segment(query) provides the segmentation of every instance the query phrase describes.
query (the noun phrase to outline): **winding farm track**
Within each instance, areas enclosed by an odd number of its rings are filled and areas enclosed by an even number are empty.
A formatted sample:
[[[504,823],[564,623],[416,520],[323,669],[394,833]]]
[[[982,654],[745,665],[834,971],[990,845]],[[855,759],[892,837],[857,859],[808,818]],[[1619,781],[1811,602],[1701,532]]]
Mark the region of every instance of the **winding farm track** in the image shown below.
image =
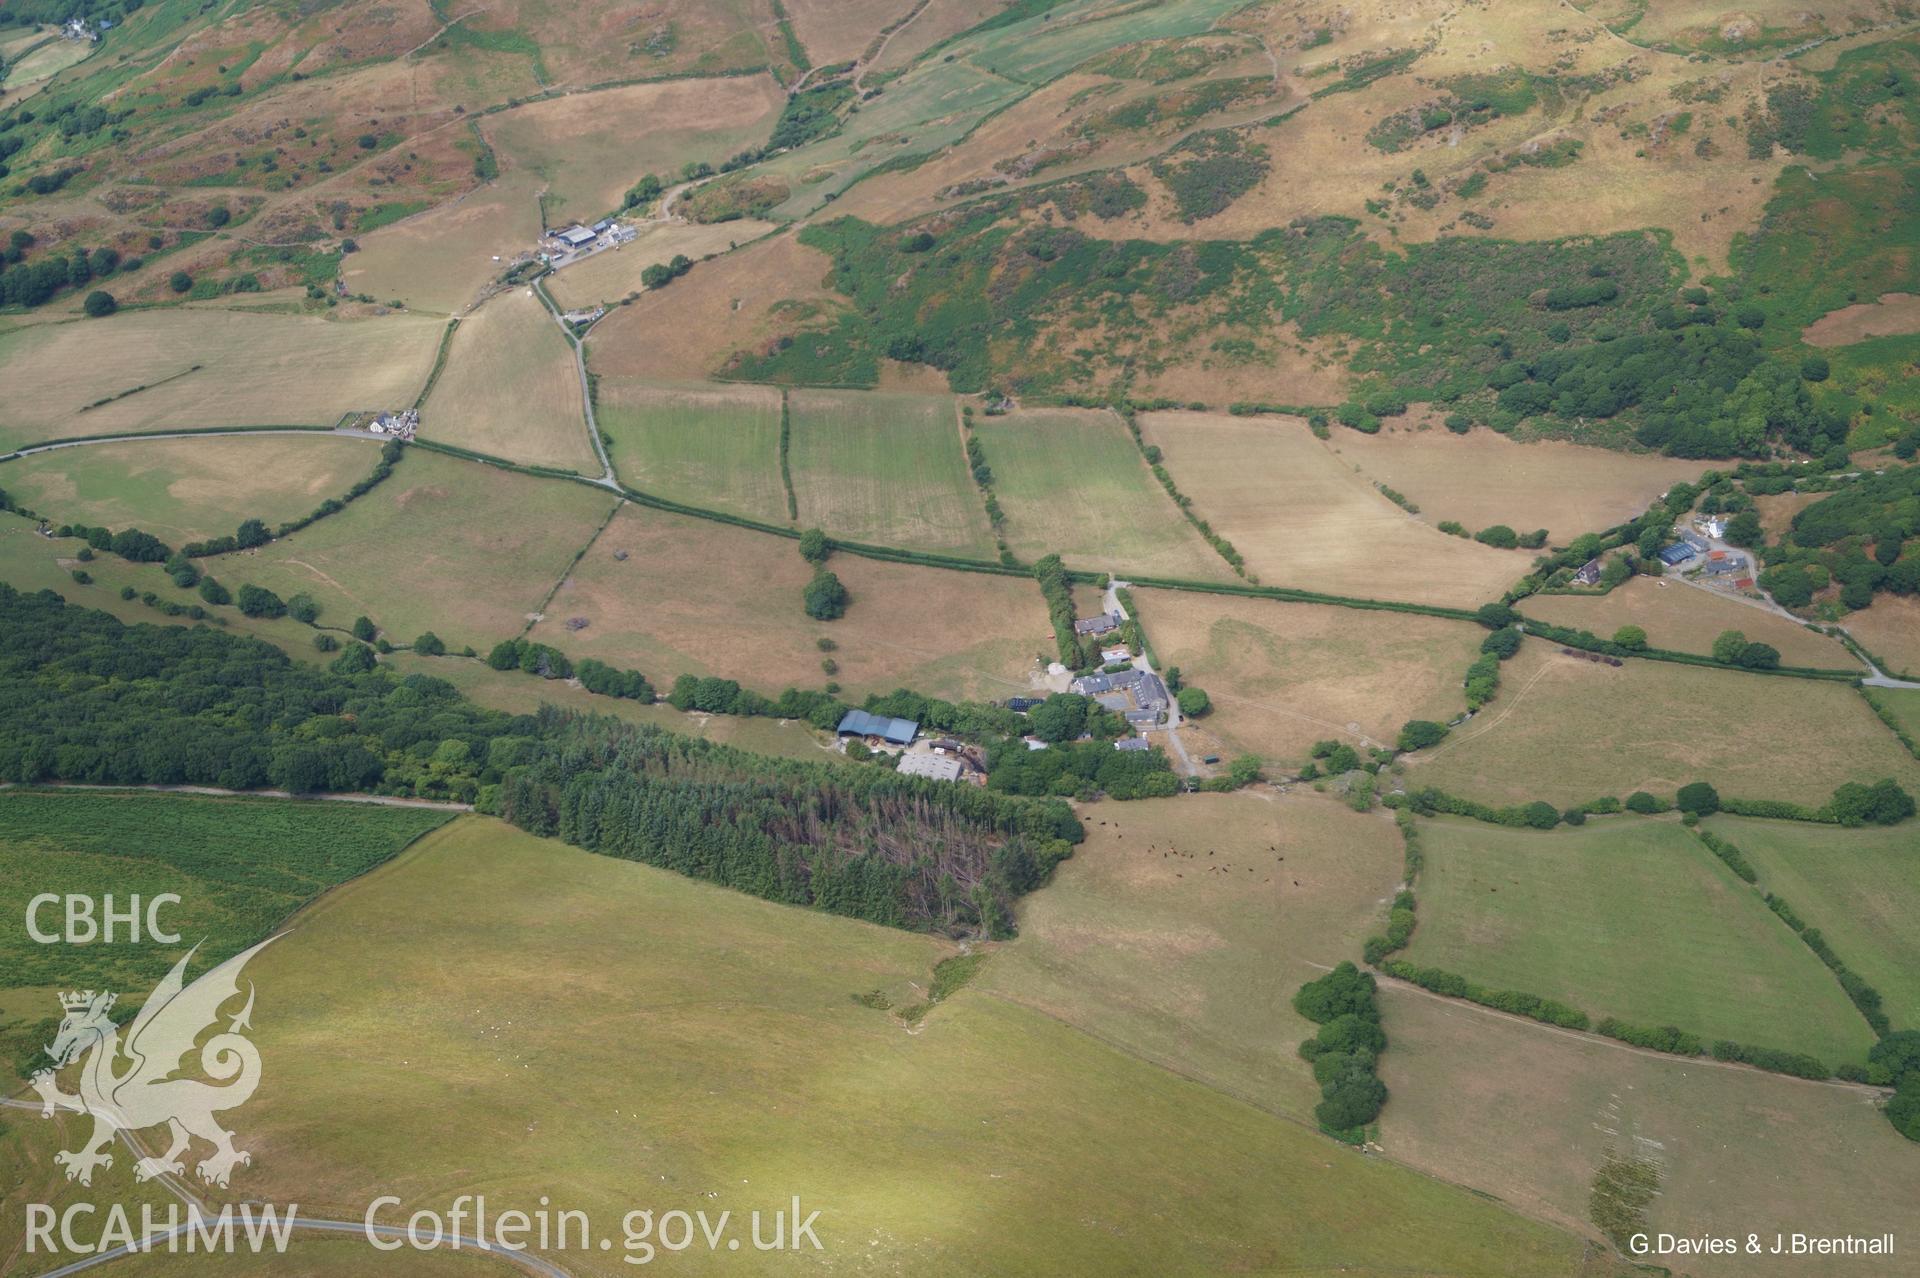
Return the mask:
[[[533,285],[533,290],[559,326],[572,351],[582,392],[585,420],[591,443],[603,469],[599,479],[587,481],[617,492],[621,490],[597,425],[592,387],[585,361],[583,344],[568,324],[557,305],[547,293],[541,282],[536,280]]]

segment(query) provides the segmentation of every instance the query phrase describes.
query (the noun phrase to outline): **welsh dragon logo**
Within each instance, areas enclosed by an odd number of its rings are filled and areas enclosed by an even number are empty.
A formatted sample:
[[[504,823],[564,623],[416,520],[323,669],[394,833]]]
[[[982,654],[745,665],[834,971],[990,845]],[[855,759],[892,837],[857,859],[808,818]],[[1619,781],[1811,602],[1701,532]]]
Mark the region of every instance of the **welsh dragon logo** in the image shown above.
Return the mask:
[[[239,974],[246,963],[275,938],[270,938],[212,968],[188,986],[183,978],[193,950],[175,964],[126,1027],[125,1042],[109,1015],[117,995],[90,991],[60,995],[65,1015],[53,1043],[44,1049],[55,1063],[29,1080],[42,1099],[42,1117],[51,1117],[57,1108],[87,1114],[95,1120],[91,1138],[79,1149],[54,1155],[69,1179],[89,1186],[95,1168],[112,1167],[113,1156],[106,1150],[120,1131],[135,1132],[165,1123],[171,1142],[163,1154],[138,1160],[135,1177],[142,1182],[162,1173],[181,1174],[192,1136],[213,1144],[214,1152],[200,1161],[196,1173],[207,1184],[225,1187],[235,1166],[251,1163],[250,1155],[234,1147],[232,1134],[215,1121],[214,1113],[237,1108],[251,1097],[261,1077],[259,1052],[240,1031],[249,1029],[254,993],[249,981],[245,1006],[199,1048],[200,1067],[208,1077],[225,1083],[218,1086],[192,1078],[176,1077],[203,1031],[219,1022],[221,1007],[239,994]],[[60,1091],[55,1072],[83,1058],[77,1095]]]

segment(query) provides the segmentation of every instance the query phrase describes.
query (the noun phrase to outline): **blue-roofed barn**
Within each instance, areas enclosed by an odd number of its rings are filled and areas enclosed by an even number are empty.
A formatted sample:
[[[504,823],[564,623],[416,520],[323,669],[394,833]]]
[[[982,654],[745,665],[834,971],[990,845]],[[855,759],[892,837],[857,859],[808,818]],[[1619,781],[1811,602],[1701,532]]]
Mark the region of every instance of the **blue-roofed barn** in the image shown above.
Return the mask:
[[[837,730],[839,736],[877,737],[890,743],[903,746],[912,743],[917,733],[917,722],[871,714],[862,710],[850,710],[842,719]]]

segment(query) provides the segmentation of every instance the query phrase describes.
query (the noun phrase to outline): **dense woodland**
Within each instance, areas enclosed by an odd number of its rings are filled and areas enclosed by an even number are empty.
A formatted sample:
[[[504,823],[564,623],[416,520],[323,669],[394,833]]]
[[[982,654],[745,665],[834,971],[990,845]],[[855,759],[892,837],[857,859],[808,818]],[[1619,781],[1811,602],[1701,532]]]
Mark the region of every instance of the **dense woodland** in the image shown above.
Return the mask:
[[[1064,802],[1013,799],[969,786],[906,777],[891,771],[772,760],[663,730],[548,710],[541,714],[542,736],[532,760],[511,770],[500,789],[498,811],[515,825],[609,855],[646,862],[765,898],[900,927],[1011,934],[1013,900],[1042,883],[1085,832]]]
[[[1041,883],[1084,833],[1067,805],[903,776],[888,770],[776,761],[657,730],[547,710],[530,717],[480,709],[445,681],[422,675],[395,678],[357,642],[324,670],[298,664],[267,643],[205,627],[126,625],[108,614],[68,605],[52,591],[26,594],[0,583],[0,779],[108,784],[194,784],[296,792],[359,791],[473,802],[534,832],[724,884],[756,895],[901,927],[1010,932],[1014,899]]]

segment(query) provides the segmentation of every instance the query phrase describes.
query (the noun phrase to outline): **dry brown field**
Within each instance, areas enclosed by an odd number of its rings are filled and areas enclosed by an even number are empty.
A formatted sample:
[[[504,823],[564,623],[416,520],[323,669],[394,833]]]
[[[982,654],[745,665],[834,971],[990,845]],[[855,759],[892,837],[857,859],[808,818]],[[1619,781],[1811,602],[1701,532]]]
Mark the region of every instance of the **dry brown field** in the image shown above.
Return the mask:
[[[745,148],[764,144],[785,98],[771,77],[763,74],[630,85],[533,102],[490,117],[481,127],[505,160],[543,178],[545,214],[550,225],[593,220],[619,209],[624,194],[643,173],[653,172],[671,186],[684,162],[701,161],[716,165]]]
[[[1543,641],[1529,641],[1504,667],[1498,698],[1436,748],[1414,757],[1408,779],[1493,804],[1543,800],[1561,807],[1642,789],[1670,796],[1682,784],[1706,779],[1724,795],[1821,805],[1842,782],[1893,778],[1911,791],[1920,787],[1920,766],[1850,686],[1630,659],[1621,669],[1567,655]]]
[[[352,321],[207,310],[123,313],[106,319],[18,328],[0,338],[0,380],[12,389],[0,443],[19,445],[52,438],[243,425],[331,425],[349,410],[402,408],[414,402],[431,365],[445,321],[426,316],[398,315]],[[96,357],[103,346],[115,352],[111,361]]]
[[[1783,664],[1850,670],[1858,664],[1839,642],[1766,609],[1719,592],[1667,580],[1635,576],[1604,596],[1538,595],[1519,605],[1531,617],[1609,637],[1622,625],[1638,625],[1646,632],[1650,646],[1709,655],[1716,636],[1727,630],[1740,630],[1751,641],[1768,643],[1780,651]]]
[[[273,589],[283,597],[309,592],[322,606],[322,624],[344,627],[357,615],[368,615],[394,644],[406,644],[431,629],[455,652],[469,644],[483,653],[497,641],[517,635],[613,507],[613,495],[578,483],[527,476],[414,448],[385,483],[343,511],[264,547],[202,564],[232,590],[247,582]]]
[[[1755,508],[1760,517],[1763,529],[1770,539],[1777,540],[1786,535],[1791,529],[1793,519],[1800,511],[1829,494],[1813,492],[1790,492],[1754,498]]]
[[[1826,314],[1802,330],[1802,341],[1816,347],[1842,346],[1876,337],[1903,335],[1920,331],[1920,295],[1904,293],[1886,293],[1873,302],[1855,304]]]
[[[1036,653],[1052,650],[1051,632],[1039,590],[1030,580],[878,562],[840,553],[828,561],[852,597],[848,613],[832,623],[807,618],[800,598],[811,573],[793,541],[713,522],[629,506],[622,510],[564,582],[530,637],[559,647],[575,659],[590,657],[643,672],[664,691],[679,674],[725,677],[766,693],[838,681],[851,697],[903,687],[946,698],[1002,698],[1025,691]],[[565,627],[576,616],[589,623],[577,631]],[[830,657],[839,669],[830,677],[821,666]],[[834,640],[832,652],[819,649],[821,638]]]
[[[760,237],[774,227],[771,223],[741,220],[727,223],[707,225],[677,221],[639,223],[635,240],[592,256],[545,278],[548,291],[562,306],[571,309],[614,304],[645,289],[640,276],[649,265],[669,263],[675,256],[684,255],[697,262]]]
[[[1319,1093],[1295,1049],[1315,1028],[1290,1007],[1291,991],[1353,953],[1379,921],[1402,874],[1402,843],[1393,823],[1309,792],[1278,796],[1244,793],[1102,805],[1084,814],[1088,836],[1045,888],[1022,901],[1019,938],[1000,950],[982,974],[982,988],[1075,1026],[1136,1055],[1274,1112],[1309,1122]]]
[[[1390,746],[1402,723],[1416,718],[1446,721],[1465,708],[1460,683],[1486,632],[1471,624],[1410,615],[1136,588],[1134,594],[1146,632],[1162,664],[1179,666],[1184,682],[1207,690],[1216,708],[1200,725],[1237,749],[1277,762],[1303,762],[1312,743],[1332,738],[1356,745]]]
[[[421,413],[420,437],[523,463],[600,475],[600,465],[588,433],[582,385],[570,343],[543,302],[526,286],[500,293],[462,319],[451,340],[447,360]]]
[[[400,298],[412,306],[457,315],[478,299],[486,285],[506,272],[516,254],[536,249],[541,231],[537,176],[523,169],[509,169],[497,180],[450,203],[373,232],[358,241],[360,250],[343,261],[342,276],[350,290],[384,299]]]
[[[799,245],[793,234],[783,234],[698,266],[668,289],[650,292],[596,324],[588,340],[590,366],[598,373],[695,382],[713,375],[735,349],[763,347],[802,326],[807,312],[844,305],[822,283],[832,264],[824,253]]]
[[[1476,429],[1461,437],[1441,427],[1436,413],[1420,413],[1375,435],[1338,429],[1324,446],[1346,462],[1359,466],[1367,478],[1398,490],[1419,505],[1426,521],[1456,520],[1472,531],[1501,523],[1523,532],[1546,527],[1553,544],[1563,545],[1580,534],[1608,529],[1646,512],[1675,482],[1696,479],[1708,464],[1654,455],[1629,454],[1557,441],[1519,443],[1490,430]]]
[[[1329,453],[1299,419],[1176,412],[1141,415],[1146,440],[1163,448],[1167,469],[1198,515],[1236,547],[1260,582],[1345,595],[1470,607],[1494,598],[1527,571],[1531,556],[1519,551],[1499,551],[1443,533],[1396,507],[1346,461]]]
[[[972,28],[1005,7],[1005,0],[930,0],[920,13],[888,42],[884,51],[875,61],[873,69],[884,71],[905,67],[927,49],[947,38]]]
[[[1781,164],[1776,159],[1748,159],[1743,132],[1725,121],[1761,96],[1765,70],[1757,64],[1690,63],[1684,57],[1648,53],[1564,7],[1369,0],[1304,14],[1291,7],[1266,6],[1233,19],[1232,27],[1262,31],[1274,49],[1302,92],[1330,83],[1303,71],[1416,47],[1424,50],[1409,72],[1378,79],[1360,92],[1330,94],[1275,125],[1249,131],[1248,138],[1268,148],[1271,167],[1263,182],[1221,213],[1198,224],[1209,237],[1245,238],[1301,215],[1341,214],[1407,243],[1458,233],[1531,240],[1669,225],[1676,246],[1696,268],[1723,269],[1732,237],[1755,226]],[[1495,72],[1515,65],[1539,74],[1613,77],[1588,98],[1465,129],[1438,129],[1399,151],[1384,151],[1367,141],[1368,130],[1385,117],[1441,98],[1438,82],[1455,76]],[[1463,201],[1450,189],[1491,163],[1564,138],[1584,144],[1578,161],[1559,167],[1517,165],[1492,175],[1483,194]],[[1193,235],[1159,181],[1143,168],[1131,173],[1153,193],[1146,221],[1122,234],[1174,239]],[[1395,197],[1385,221],[1365,208],[1391,182],[1405,191],[1414,168],[1421,168],[1444,197],[1430,210]],[[1711,76],[1730,86],[1717,107],[1684,102],[1673,94],[1677,86]],[[1330,44],[1301,49],[1305,33],[1322,25],[1335,33]],[[1468,209],[1494,220],[1491,229],[1471,228],[1459,218]],[[1670,120],[1691,109],[1686,133],[1669,134]],[[1673,219],[1676,206],[1702,212]]]
[[[1840,623],[1866,648],[1889,665],[1888,673],[1920,679],[1920,600],[1881,593],[1876,595],[1871,608],[1847,614]]]
[[[1641,1052],[1613,1041],[1557,1030],[1388,982],[1380,995],[1389,1044],[1379,1070],[1392,1095],[1381,1119],[1381,1143],[1389,1157],[1503,1200],[1519,1210],[1599,1239],[1588,1213],[1595,1175],[1610,1158],[1650,1159],[1659,1169],[1659,1192],[1647,1212],[1650,1229],[1690,1236],[1765,1233],[1770,1246],[1774,1221],[1818,1219],[1818,1232],[1875,1234],[1920,1228],[1920,1168],[1867,1089],[1809,1082],[1739,1067]],[[1754,1267],[1750,1258],[1688,1257],[1686,1270],[1713,1278],[1736,1278],[1799,1267],[1790,1259]],[[1864,1165],[1886,1173],[1861,1178]]]
[[[810,61],[816,65],[832,65],[857,59],[877,37],[881,29],[905,17],[914,8],[915,0],[791,0],[785,6],[793,28]]]

